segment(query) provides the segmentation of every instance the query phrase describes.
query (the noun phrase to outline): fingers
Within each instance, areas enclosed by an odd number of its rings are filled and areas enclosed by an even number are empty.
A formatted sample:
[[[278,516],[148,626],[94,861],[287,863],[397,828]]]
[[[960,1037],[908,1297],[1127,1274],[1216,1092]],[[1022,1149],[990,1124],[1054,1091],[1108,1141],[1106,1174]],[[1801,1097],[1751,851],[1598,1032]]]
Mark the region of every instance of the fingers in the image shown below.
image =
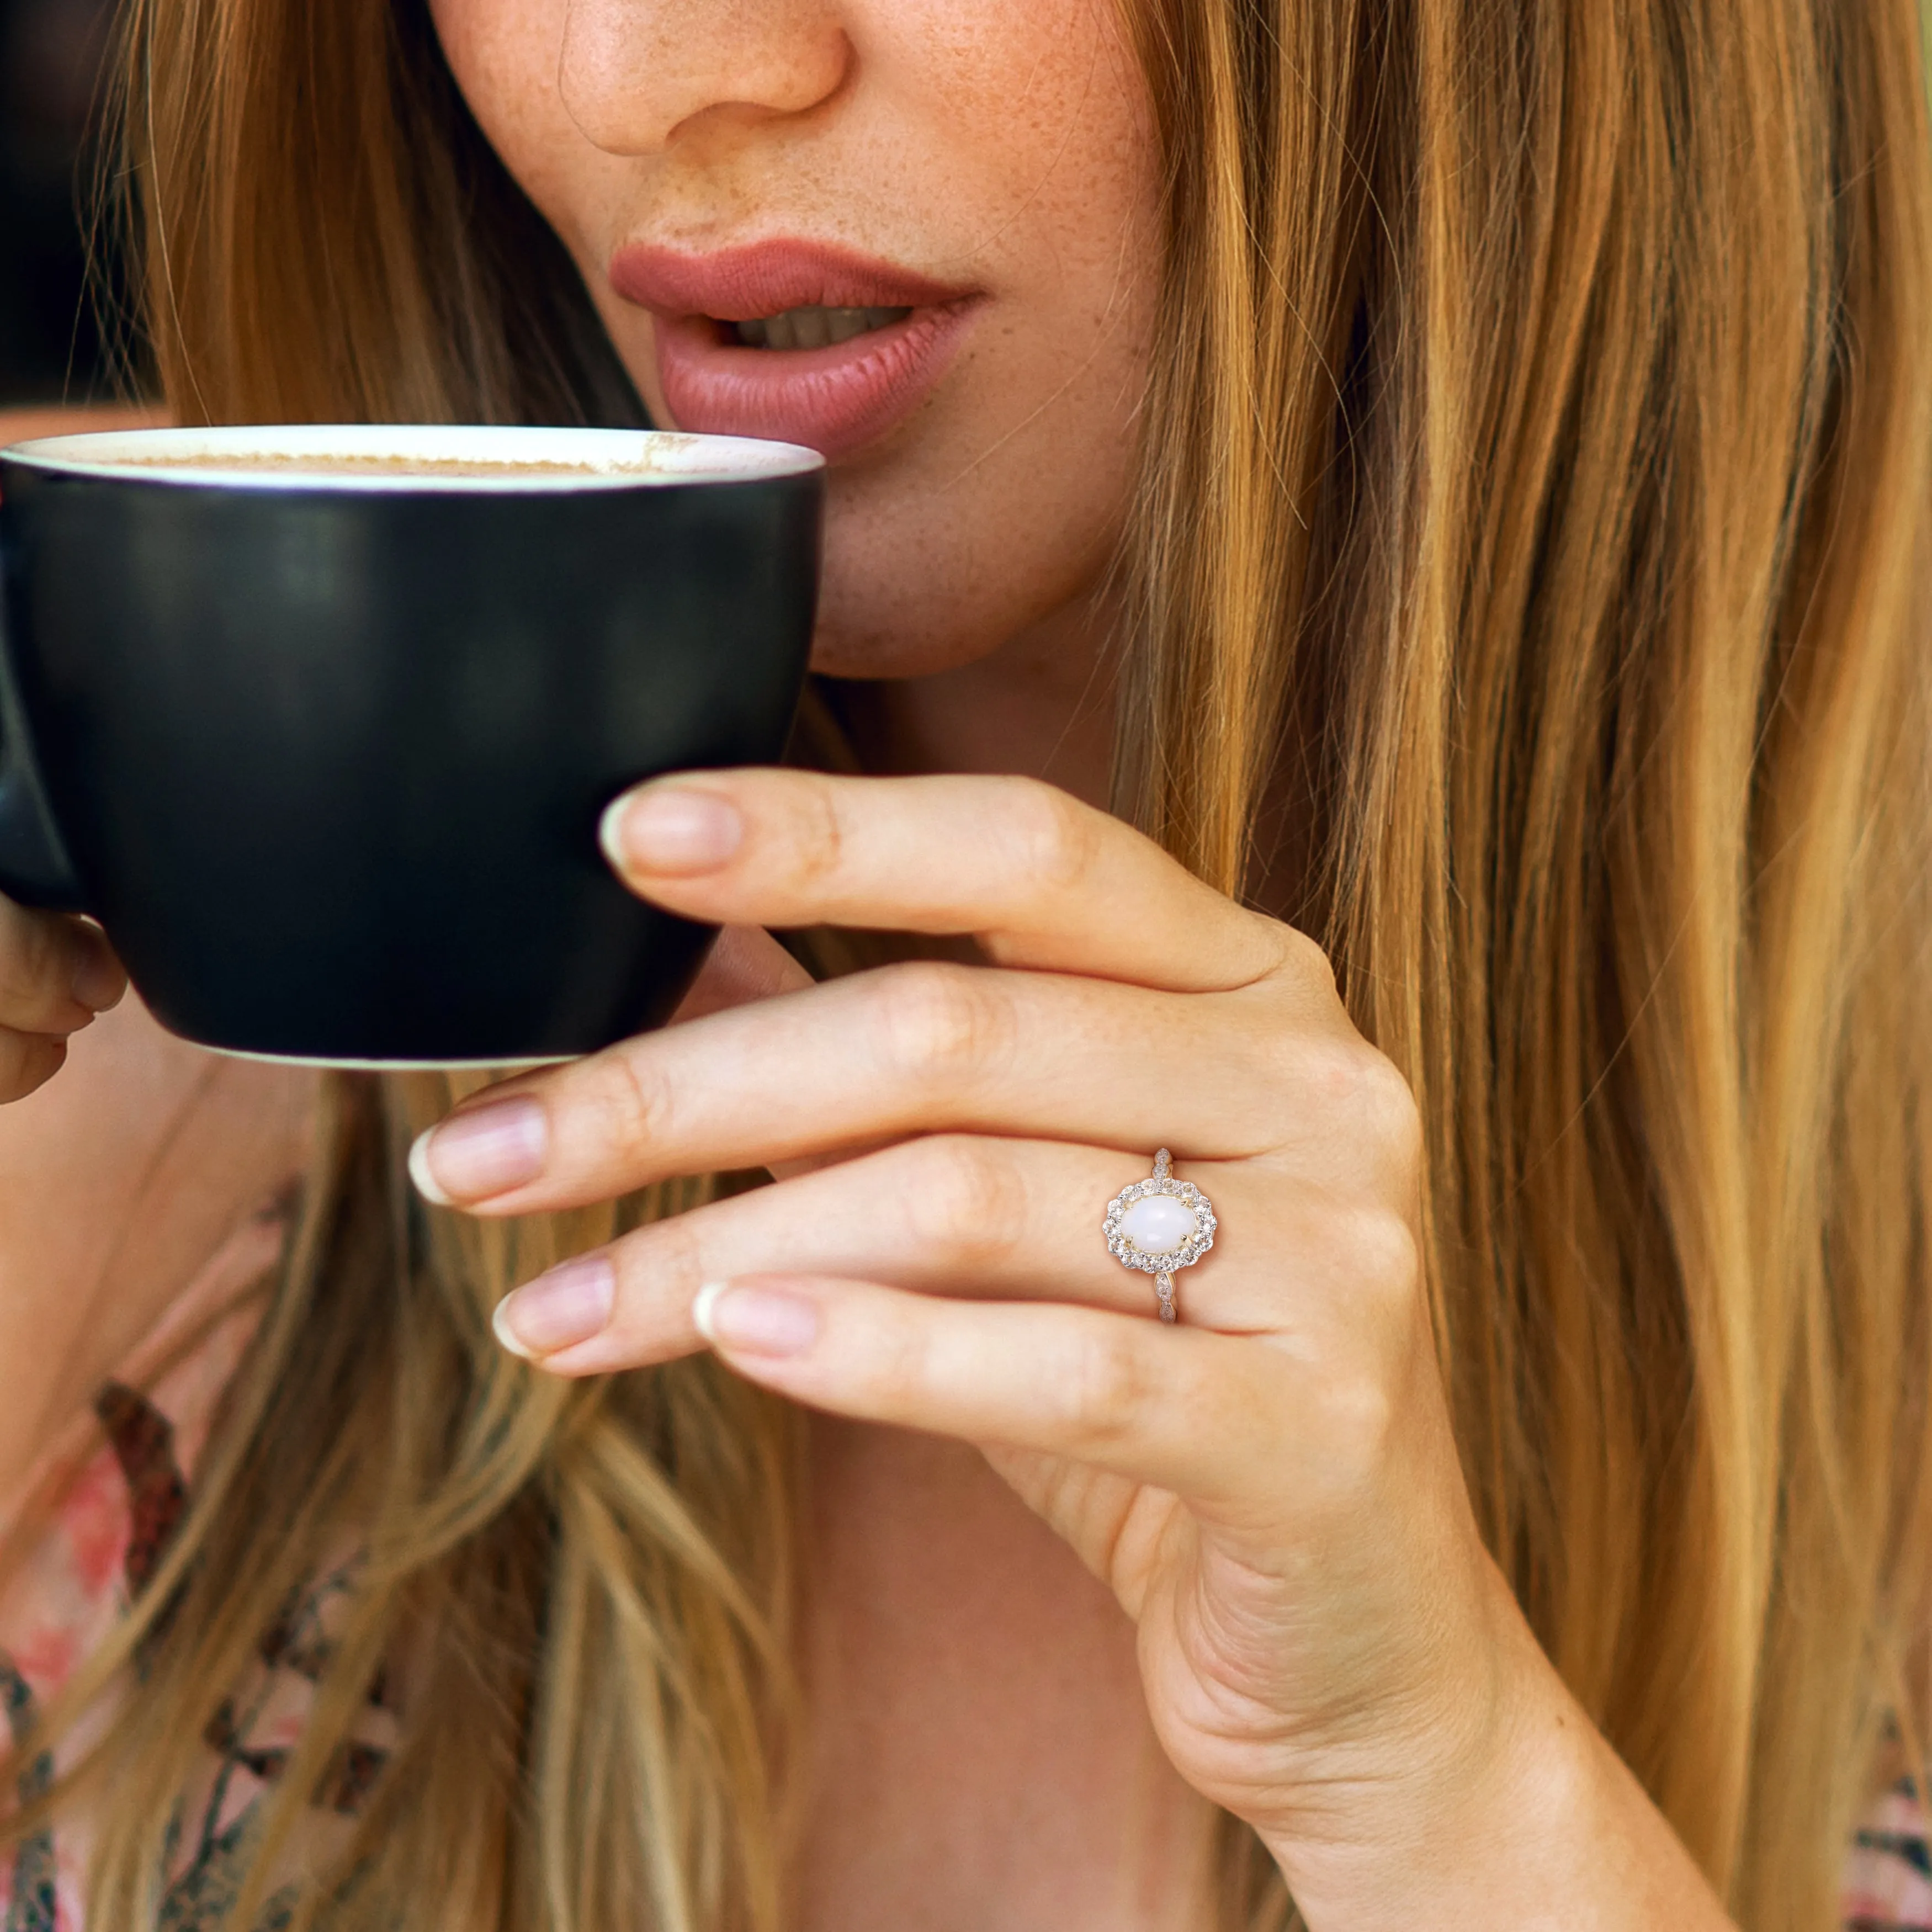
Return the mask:
[[[0,1104],[23,1099],[44,1084],[64,1065],[68,1048],[64,1040],[47,1035],[0,1031]]]
[[[1204,1157],[1262,1150],[1282,1117],[1266,1071],[1288,1052],[1360,1048],[1312,942],[1211,892],[1126,826],[1035,782],[1003,779],[849,780],[792,771],[746,771],[654,782],[613,807],[605,835],[638,884],[640,854],[681,874],[649,886],[699,917],[792,923],[811,920],[976,934],[996,956],[1037,970],[1006,972],[926,962],[718,1012],[738,991],[688,1004],[692,1019],[552,1073],[526,1077],[478,1096],[418,1144],[412,1167],[429,1199],[497,1215],[562,1209],[682,1173],[810,1160],[935,1129],[1077,1138],[1144,1152],[1161,1141]]]
[[[97,1012],[115,1005],[126,988],[125,976],[99,932],[78,920],[32,911],[0,898],[0,1100],[10,1101],[34,1090],[57,1070],[64,1057],[64,1038],[89,1024]]]
[[[1297,1367],[1292,1356],[1234,1337],[1069,1305],[935,1299],[873,1283],[789,1275],[750,1276],[708,1286],[696,1301],[705,1339],[742,1372],[806,1402],[848,1415],[1066,1456],[1210,1503],[1252,1485],[1258,1445],[1278,1432],[1268,1421]],[[546,1360],[544,1367],[566,1374],[594,1372],[596,1365],[573,1351]]]
[[[0,897],[0,1028],[56,1036],[77,1030],[118,1000],[126,987],[124,975],[99,932],[76,920],[28,910]]]
[[[934,1300],[868,1282],[766,1276],[722,1285],[707,1293],[700,1310],[717,1352],[742,1372],[796,1399],[838,1414],[1065,1457],[1182,1496],[1202,1515],[1240,1519],[1272,1508],[1284,1468],[1296,1459],[1310,1419],[1306,1370],[1285,1352],[1198,1329],[1162,1325],[1071,1306]]]
[[[1209,991],[1244,985],[1279,966],[1294,936],[1213,891],[1126,824],[1044,784],[1022,778],[948,776],[858,779],[786,770],[754,770],[679,776],[644,785],[615,802],[605,818],[604,846],[620,874],[640,893],[696,917],[784,927],[818,924],[975,936],[1000,964],[1086,974],[1176,991]]]
[[[670,1359],[698,1344],[689,1310],[698,1289],[709,1280],[774,1271],[870,1278],[939,1294],[1071,1299],[1154,1318],[1158,1307],[1151,1275],[1123,1266],[1108,1250],[1100,1226],[1111,1198],[1149,1171],[1141,1159],[1064,1144],[939,1135],[915,1140],[709,1205],[635,1232],[590,1259],[517,1291],[499,1311],[498,1333],[519,1353],[545,1359],[569,1349],[569,1372],[596,1372]],[[1256,1330],[1279,1325],[1283,1311],[1280,1286],[1241,1265],[1242,1246],[1252,1252],[1259,1206],[1242,1205],[1240,1242],[1231,1255],[1222,1246],[1177,1278],[1177,1298],[1187,1320],[1225,1330]],[[1186,1172],[1210,1199],[1232,1172],[1202,1164]],[[1297,1201],[1296,1190],[1283,1186],[1268,1210],[1271,1219]],[[605,1278],[594,1282],[583,1268],[601,1268]]]
[[[1259,1152],[1281,1129],[1278,1084],[1263,1073],[1288,1072],[1298,1051],[1312,1066],[1333,1043],[1298,1039],[1282,1025],[1280,1001],[1265,987],[1193,1000],[1090,980],[923,962],[848,978],[639,1037],[583,1061],[488,1090],[426,1136],[416,1166],[438,1201],[496,1215],[549,1210],[605,1198],[670,1175],[782,1162],[922,1132],[956,1130],[1081,1140],[1144,1154],[1162,1142],[1203,1158]]]

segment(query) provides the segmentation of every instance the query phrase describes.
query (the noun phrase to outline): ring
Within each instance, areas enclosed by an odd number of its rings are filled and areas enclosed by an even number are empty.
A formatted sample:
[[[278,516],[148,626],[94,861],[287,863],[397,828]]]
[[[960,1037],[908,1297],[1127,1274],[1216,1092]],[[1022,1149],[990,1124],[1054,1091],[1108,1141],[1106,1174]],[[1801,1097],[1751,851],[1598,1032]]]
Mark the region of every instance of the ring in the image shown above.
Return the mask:
[[[1126,1267],[1155,1275],[1160,1319],[1170,1323],[1178,1319],[1173,1298],[1173,1273],[1196,1262],[1212,1246],[1217,1223],[1211,1204],[1193,1185],[1172,1178],[1169,1150],[1158,1149],[1152,1177],[1124,1188],[1109,1204],[1102,1228],[1109,1251]]]

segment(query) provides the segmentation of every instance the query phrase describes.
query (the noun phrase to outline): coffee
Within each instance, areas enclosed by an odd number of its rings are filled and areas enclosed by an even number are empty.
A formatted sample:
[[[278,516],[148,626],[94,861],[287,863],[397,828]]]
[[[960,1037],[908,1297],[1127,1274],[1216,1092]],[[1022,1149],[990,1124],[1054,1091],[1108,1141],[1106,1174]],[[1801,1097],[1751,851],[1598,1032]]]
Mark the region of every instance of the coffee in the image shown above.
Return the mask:
[[[513,482],[520,478],[555,478],[627,476],[641,478],[655,472],[641,465],[596,465],[560,461],[442,459],[378,454],[297,455],[245,449],[214,456],[139,454],[118,459],[116,468],[200,472],[206,473],[263,472],[318,476],[382,476],[430,480],[454,478]]]
[[[46,440],[33,446],[36,463],[84,474],[146,477],[184,487],[404,490],[452,488],[513,494],[752,479],[788,474],[818,460],[812,453],[787,446],[662,432],[578,431],[536,428],[509,430],[371,425],[282,425],[110,434]]]

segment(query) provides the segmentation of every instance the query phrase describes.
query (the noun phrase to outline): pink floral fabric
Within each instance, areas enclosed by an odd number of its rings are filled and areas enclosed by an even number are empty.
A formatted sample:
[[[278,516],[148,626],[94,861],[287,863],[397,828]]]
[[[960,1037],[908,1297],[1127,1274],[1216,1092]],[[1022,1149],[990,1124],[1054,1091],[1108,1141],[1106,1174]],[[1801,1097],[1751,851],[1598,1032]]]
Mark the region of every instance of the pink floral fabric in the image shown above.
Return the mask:
[[[280,1216],[267,1210],[239,1228],[74,1428],[45,1457],[23,1494],[58,1497],[43,1523],[0,1525],[25,1533],[22,1556],[0,1582],[0,1703],[17,1743],[152,1580],[187,1504],[189,1482],[221,1398],[252,1334],[256,1316],[245,1292],[277,1263],[284,1230]],[[328,1648],[331,1612],[351,1583],[346,1567],[319,1579],[262,1638],[255,1670],[208,1727],[202,1772],[178,1811],[158,1932],[234,1932],[229,1910],[249,1856],[262,1798],[299,1737]],[[0,1858],[0,1932],[85,1932],[85,1877],[92,1838],[84,1810]],[[393,1717],[372,1703],[316,1825],[319,1834],[340,1827],[328,1814],[351,1814],[380,1768],[393,1731]],[[44,1790],[58,1767],[44,1754],[28,1762],[20,1780],[25,1796]],[[288,1916],[289,1896],[278,1893],[254,1932],[269,1932]]]
[[[1928,1852],[1928,1820],[1926,1809],[1910,1782],[1901,1782],[1875,1804],[1864,1820],[1847,1861],[1841,1916],[1846,1932],[1902,1932],[1932,1928],[1932,1852]]]
[[[283,1234],[280,1217],[267,1211],[241,1228],[162,1324],[97,1398],[94,1412],[46,1458],[28,1492],[53,1491],[60,1500],[0,1586],[0,1705],[16,1734],[60,1690],[147,1584],[184,1507],[194,1466],[224,1391],[252,1334],[255,1315],[236,1298],[274,1264]],[[261,1801],[299,1736],[328,1645],[332,1609],[352,1585],[347,1562],[315,1585],[262,1639],[254,1678],[222,1706],[206,1735],[206,1773],[182,1804],[158,1932],[240,1932],[229,1919]],[[1846,1860],[1841,1918],[1844,1932],[1932,1932],[1932,1865],[1926,1810],[1908,1782],[1886,1793],[1864,1819]],[[80,1815],[0,1858],[0,1932],[85,1932],[88,1821]],[[382,1766],[395,1724],[380,1684],[317,1820],[322,1833],[352,1814]],[[250,1932],[272,1932],[289,1915],[284,1892]],[[24,1789],[42,1789],[56,1767],[42,1758],[25,1768]]]

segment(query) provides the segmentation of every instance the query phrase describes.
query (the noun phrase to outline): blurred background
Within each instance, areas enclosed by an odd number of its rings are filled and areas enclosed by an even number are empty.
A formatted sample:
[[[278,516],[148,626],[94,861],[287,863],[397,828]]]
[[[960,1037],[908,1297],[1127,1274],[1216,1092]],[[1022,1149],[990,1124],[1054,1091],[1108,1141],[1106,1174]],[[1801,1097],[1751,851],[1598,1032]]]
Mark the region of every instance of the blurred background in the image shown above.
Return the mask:
[[[85,202],[92,192],[94,156],[90,150],[116,0],[0,0],[0,410],[51,403],[107,400],[112,396],[94,304],[85,290]]]

